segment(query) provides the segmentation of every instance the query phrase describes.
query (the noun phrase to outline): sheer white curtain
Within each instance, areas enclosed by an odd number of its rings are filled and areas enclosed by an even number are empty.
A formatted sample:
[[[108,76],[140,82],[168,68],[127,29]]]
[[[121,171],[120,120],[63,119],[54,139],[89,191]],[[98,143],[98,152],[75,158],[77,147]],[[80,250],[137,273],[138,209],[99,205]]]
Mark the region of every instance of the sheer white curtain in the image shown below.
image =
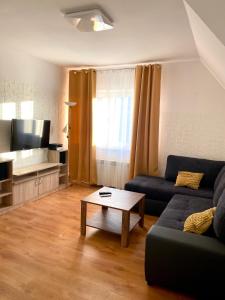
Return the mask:
[[[131,139],[133,100],[134,86],[134,69],[122,69],[120,70],[103,70],[97,71],[97,76],[96,99],[94,99],[93,118],[94,141],[96,146],[97,172],[97,183],[100,185],[111,186],[119,188],[123,188],[128,179],[129,164]]]

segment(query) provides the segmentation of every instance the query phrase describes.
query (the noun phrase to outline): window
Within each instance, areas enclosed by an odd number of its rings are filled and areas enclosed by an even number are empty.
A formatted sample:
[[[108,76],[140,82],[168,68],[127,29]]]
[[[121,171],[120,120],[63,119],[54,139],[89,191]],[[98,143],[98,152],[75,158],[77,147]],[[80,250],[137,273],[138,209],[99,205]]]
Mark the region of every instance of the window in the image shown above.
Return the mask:
[[[117,70],[97,71],[97,78],[96,99],[94,99],[93,114],[94,118],[94,143],[98,149],[96,158],[117,161],[129,161],[130,147],[131,141],[132,119],[133,97],[134,73],[134,69],[125,69],[123,70]]]
[[[124,69],[120,70],[111,70],[97,71],[96,96],[93,102],[93,139],[96,147],[97,169],[97,184],[112,186],[119,188],[123,187],[128,178],[130,151],[131,142],[132,124],[133,97],[134,89],[134,69]]]
[[[123,97],[119,95],[115,95],[111,98],[103,97],[95,98],[94,112],[96,120],[96,130],[95,141],[97,146],[105,148],[107,142],[111,149],[112,148],[118,149],[119,148],[125,147],[129,148],[131,135],[131,116],[132,100],[132,96],[128,95]]]

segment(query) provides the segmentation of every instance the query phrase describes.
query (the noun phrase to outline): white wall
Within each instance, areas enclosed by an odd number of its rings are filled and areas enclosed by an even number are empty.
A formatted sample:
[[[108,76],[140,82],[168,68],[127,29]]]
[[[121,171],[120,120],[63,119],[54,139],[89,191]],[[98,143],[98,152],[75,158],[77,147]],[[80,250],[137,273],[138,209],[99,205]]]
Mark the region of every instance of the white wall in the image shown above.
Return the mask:
[[[210,159],[225,160],[225,90],[199,61],[193,62],[167,64],[163,65],[162,70],[161,106],[160,127],[159,162],[161,174],[164,174],[167,155],[172,154],[189,156],[206,158]]]
[[[60,117],[59,104],[63,96],[63,80],[64,76],[63,69],[60,67],[18,51],[8,48],[3,49],[1,45],[0,54],[0,119],[4,119],[3,107],[3,103],[15,103],[16,109],[16,117],[21,118],[21,102],[26,101],[33,101],[33,119],[50,119],[52,124],[51,129],[51,136],[50,140],[53,142],[58,142],[60,137],[59,119]],[[9,134],[7,139],[0,139],[0,152],[9,150]],[[3,136],[4,127],[8,122],[0,122],[0,128]]]

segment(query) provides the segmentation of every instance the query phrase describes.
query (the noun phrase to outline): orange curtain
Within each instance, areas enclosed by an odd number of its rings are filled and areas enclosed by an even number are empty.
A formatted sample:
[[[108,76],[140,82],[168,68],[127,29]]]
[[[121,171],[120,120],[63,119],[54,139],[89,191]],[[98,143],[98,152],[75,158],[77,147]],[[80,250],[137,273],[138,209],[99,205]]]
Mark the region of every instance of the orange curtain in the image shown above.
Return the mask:
[[[91,184],[96,184],[96,165],[95,148],[92,139],[92,103],[96,93],[96,71],[91,69],[90,70],[70,71],[69,78],[69,97],[70,101],[77,102],[77,106],[69,108],[69,139],[68,143],[69,151],[69,171],[71,180]]]
[[[147,66],[137,66],[135,72],[135,91],[133,125],[130,166],[130,179],[137,175],[158,175],[158,146],[159,124],[160,94],[161,70],[161,65],[149,65]]]

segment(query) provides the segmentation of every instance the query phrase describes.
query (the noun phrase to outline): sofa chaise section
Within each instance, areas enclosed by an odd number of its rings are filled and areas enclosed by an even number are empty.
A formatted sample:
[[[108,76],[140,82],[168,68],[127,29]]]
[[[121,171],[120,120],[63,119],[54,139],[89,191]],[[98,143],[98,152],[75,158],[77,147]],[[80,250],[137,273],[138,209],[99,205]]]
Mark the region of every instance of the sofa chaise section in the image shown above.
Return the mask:
[[[160,285],[176,289],[177,290],[184,290],[191,293],[198,293],[202,294],[212,292],[215,294],[220,289],[224,289],[225,267],[225,245],[216,238],[203,235],[200,236],[192,233],[185,233],[180,230],[163,226],[153,225],[148,233],[146,241],[145,270],[146,281],[150,285]]]
[[[225,293],[224,281],[225,275],[225,228],[221,227],[221,218],[223,213],[222,226],[225,226],[225,167],[223,167],[217,177],[214,183],[214,194],[211,199],[207,198],[176,194],[170,201],[156,223],[149,231],[146,238],[145,265],[145,273],[147,284],[155,284],[185,290],[192,293],[196,293],[206,299],[214,299],[207,296],[210,292],[210,297],[214,296],[218,293]],[[192,214],[203,211],[215,206],[217,207],[213,223],[209,229],[202,235],[191,233],[183,232],[184,223],[187,217]],[[223,235],[222,240],[217,236],[223,229]]]

